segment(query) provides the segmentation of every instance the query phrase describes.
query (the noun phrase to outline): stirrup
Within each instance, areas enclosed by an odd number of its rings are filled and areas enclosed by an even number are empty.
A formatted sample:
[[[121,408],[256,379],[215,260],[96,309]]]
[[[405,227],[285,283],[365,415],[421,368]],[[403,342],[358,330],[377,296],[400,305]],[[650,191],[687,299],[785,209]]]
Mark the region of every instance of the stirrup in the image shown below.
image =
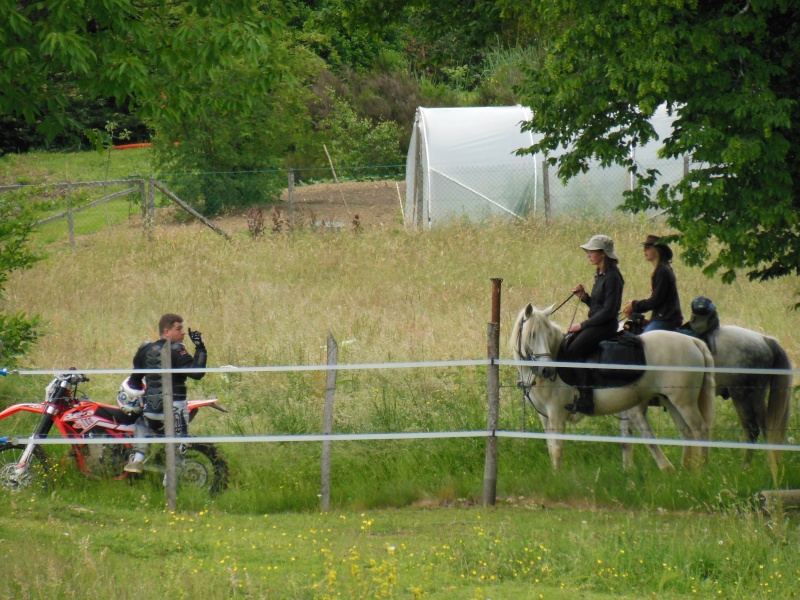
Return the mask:
[[[573,415],[579,412],[590,416],[594,414],[594,403],[590,395],[591,391],[588,390],[583,393],[577,390],[573,402],[563,407]]]

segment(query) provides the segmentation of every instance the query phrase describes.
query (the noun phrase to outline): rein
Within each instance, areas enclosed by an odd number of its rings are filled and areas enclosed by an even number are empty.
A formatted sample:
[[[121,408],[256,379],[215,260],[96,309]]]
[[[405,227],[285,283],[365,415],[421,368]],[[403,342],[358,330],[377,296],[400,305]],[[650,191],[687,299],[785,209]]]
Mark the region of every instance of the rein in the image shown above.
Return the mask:
[[[554,314],[556,312],[566,304],[574,295],[572,292],[568,297],[568,298],[564,300],[561,304],[553,310],[551,311],[550,315]]]
[[[569,297],[566,299],[553,310],[550,312],[550,316],[551,316],[567,303],[574,295],[572,292]],[[569,325],[567,329],[569,330],[573,323],[574,323],[577,312],[580,305],[580,298],[575,307],[572,318]],[[524,319],[523,322],[524,324]]]

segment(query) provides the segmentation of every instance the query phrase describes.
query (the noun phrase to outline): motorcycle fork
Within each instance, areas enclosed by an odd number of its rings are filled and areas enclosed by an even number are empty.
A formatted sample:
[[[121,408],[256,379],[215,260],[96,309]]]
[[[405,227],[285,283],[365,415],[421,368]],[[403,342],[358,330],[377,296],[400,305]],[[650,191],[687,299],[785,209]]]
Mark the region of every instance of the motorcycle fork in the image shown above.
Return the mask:
[[[46,438],[51,430],[54,423],[53,416],[57,410],[55,406],[49,404],[46,409],[41,421],[34,434],[32,441],[27,444],[23,453],[20,458],[15,469],[15,475],[23,474],[26,470],[30,459],[35,449],[36,445],[35,439],[40,438]]]

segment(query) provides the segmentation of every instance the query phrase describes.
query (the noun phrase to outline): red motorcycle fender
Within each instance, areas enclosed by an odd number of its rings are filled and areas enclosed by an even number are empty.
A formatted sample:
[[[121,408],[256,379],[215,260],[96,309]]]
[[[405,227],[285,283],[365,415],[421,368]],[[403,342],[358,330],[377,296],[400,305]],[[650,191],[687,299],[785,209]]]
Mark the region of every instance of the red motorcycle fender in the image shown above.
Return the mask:
[[[0,412],[0,421],[19,412],[43,413],[46,405],[46,403],[22,403],[7,407],[7,408]]]
[[[189,420],[192,421],[196,415],[199,408],[206,407],[213,408],[222,412],[229,412],[217,404],[218,400],[217,398],[208,398],[210,399],[190,400],[187,402],[187,406],[189,413]]]

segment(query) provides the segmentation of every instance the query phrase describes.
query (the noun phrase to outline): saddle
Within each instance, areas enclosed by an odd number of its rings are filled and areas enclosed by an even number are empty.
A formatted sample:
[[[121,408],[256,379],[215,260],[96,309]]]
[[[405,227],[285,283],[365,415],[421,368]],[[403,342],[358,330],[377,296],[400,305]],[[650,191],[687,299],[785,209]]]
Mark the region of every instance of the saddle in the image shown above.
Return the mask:
[[[615,337],[608,340],[601,341],[599,349],[587,359],[586,363],[597,363],[609,365],[646,365],[644,349],[640,337],[628,331],[622,330]],[[637,380],[644,374],[644,370],[636,370],[605,368],[586,369],[590,372],[588,383],[594,388],[605,388],[624,387]],[[566,367],[558,367],[558,374],[565,383],[572,386],[576,385],[577,381],[574,375],[574,368]],[[563,344],[556,361],[564,360],[564,345]]]

